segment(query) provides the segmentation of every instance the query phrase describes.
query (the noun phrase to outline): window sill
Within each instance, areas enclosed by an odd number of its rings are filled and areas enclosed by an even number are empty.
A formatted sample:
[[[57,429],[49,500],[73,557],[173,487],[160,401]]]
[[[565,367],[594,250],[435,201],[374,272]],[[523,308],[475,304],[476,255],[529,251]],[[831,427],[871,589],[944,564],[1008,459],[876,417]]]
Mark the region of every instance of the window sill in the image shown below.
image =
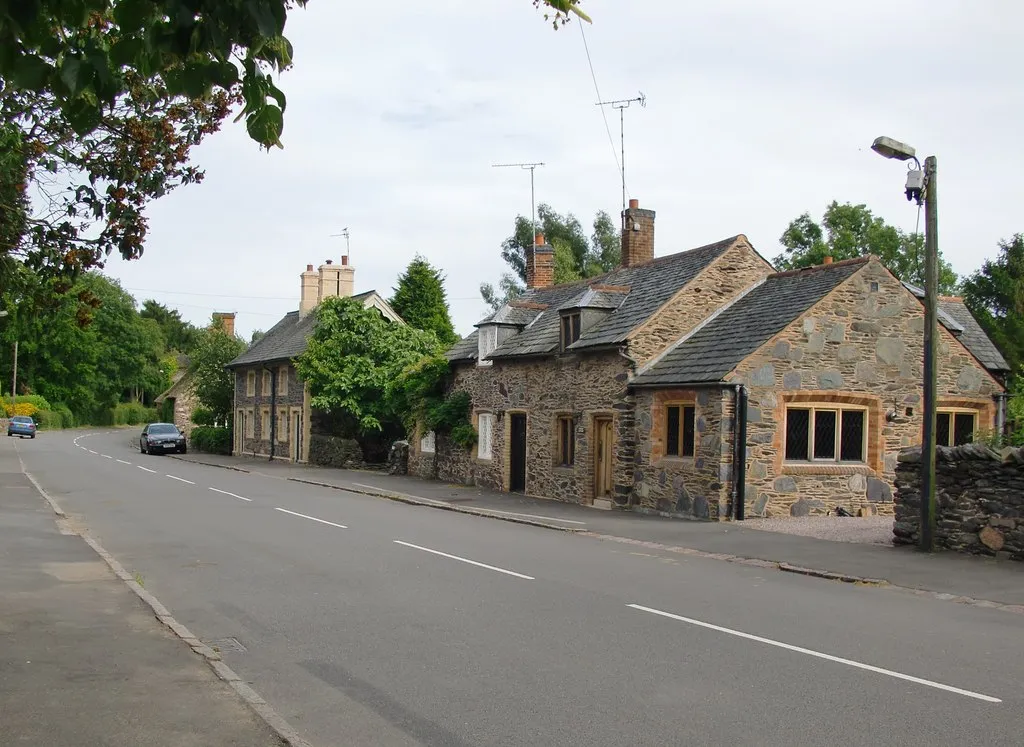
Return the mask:
[[[856,474],[869,475],[875,475],[876,471],[867,464],[852,464],[820,462],[822,463],[783,463],[780,474],[801,475],[852,475]]]
[[[482,462],[490,463],[494,460],[492,456],[474,456],[475,461]]]
[[[557,473],[566,474],[570,474],[574,473],[575,469],[575,465],[569,465],[557,464],[553,466],[553,470]]]
[[[685,456],[681,457],[677,456],[662,456],[654,462],[653,466],[657,467],[666,466],[694,466],[695,458],[691,456]]]

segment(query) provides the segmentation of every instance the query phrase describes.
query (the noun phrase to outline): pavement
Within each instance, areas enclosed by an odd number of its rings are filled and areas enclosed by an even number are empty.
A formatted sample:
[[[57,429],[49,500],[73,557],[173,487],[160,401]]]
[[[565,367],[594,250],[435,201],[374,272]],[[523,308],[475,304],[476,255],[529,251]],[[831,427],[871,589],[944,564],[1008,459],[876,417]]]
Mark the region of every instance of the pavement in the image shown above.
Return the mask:
[[[284,743],[230,687],[166,626],[160,623],[146,604],[112,573],[110,566],[75,532],[74,522],[55,522],[54,513],[22,472],[13,442],[0,438],[0,622],[0,744],[57,747],[91,745],[134,747],[149,745],[188,747],[205,745],[270,746]]]
[[[469,513],[596,536],[604,539],[702,555],[734,562],[757,561],[769,563],[781,570],[863,583],[882,583],[901,589],[926,591],[962,602],[978,601],[1024,609],[1024,563],[946,553],[924,554],[911,547],[841,542],[745,527],[741,522],[698,522],[616,510],[608,511],[550,500],[371,471],[347,470],[292,464],[288,462],[192,453],[174,458],[280,479],[297,481]],[[840,521],[869,525],[875,520],[850,517]]]
[[[200,641],[219,646],[223,661],[311,745],[587,746],[654,745],[880,745],[1016,744],[1024,705],[1024,617],[997,609],[778,572],[771,565],[722,562],[710,554],[687,554],[660,545],[602,539],[589,523],[617,518],[604,512],[575,513],[586,531],[567,532],[426,507],[294,480],[272,470],[244,472],[137,453],[124,432],[52,433],[16,445],[30,473],[66,512],[144,585]],[[703,525],[641,518],[659,529]]]

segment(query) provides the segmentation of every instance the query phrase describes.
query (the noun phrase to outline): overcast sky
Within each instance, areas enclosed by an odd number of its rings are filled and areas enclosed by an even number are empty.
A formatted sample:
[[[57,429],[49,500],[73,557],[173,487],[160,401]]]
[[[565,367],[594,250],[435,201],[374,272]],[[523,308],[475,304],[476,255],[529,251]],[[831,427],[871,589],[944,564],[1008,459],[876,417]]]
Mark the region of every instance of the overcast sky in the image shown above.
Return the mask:
[[[216,310],[238,312],[237,328],[245,337],[298,307],[299,272],[345,252],[340,230],[349,228],[357,292],[374,289],[389,297],[397,275],[417,252],[444,271],[455,328],[466,334],[486,310],[477,290],[481,281],[496,281],[505,268],[498,251],[517,214],[530,214],[529,172],[491,167],[496,162],[544,161],[536,178],[537,200],[576,214],[586,226],[600,208],[617,217],[622,197],[618,173],[577,22],[554,32],[528,0],[400,0],[388,3],[311,0],[306,10],[292,13],[286,31],[295,48],[295,65],[279,82],[288,95],[283,150],[261,153],[240,125],[228,125],[194,154],[207,173],[203,184],[183,188],[154,205],[144,258],[130,263],[112,259],[106,269],[139,299],[154,297],[200,325]],[[864,203],[887,221],[911,232],[917,209],[903,197],[904,166],[870,152],[872,138],[886,133],[940,159],[940,248],[958,273],[969,273],[997,252],[997,240],[1024,231],[1023,53],[1019,38],[1024,6],[1007,0],[862,0],[856,3],[657,0],[583,0],[593,22],[585,31],[602,99],[647,96],[647,106],[626,111],[626,177],[629,196],[657,211],[655,254],[670,254],[743,232],[768,259],[780,252],[778,238],[792,218],[807,210],[818,219],[829,201]],[[618,148],[618,116],[608,111],[615,152]]]

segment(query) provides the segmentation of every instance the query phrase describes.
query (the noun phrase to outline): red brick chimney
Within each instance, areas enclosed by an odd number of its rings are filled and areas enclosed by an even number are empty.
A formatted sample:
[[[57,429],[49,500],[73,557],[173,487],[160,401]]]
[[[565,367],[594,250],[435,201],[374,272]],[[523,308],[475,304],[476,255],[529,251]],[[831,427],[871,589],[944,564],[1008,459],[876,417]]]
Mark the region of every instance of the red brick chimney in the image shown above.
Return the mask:
[[[631,267],[652,260],[654,256],[654,229],[655,211],[639,208],[638,199],[630,199],[628,208],[623,212],[623,226],[621,248],[622,267]]]
[[[526,282],[527,288],[544,288],[553,285],[554,261],[553,248],[545,243],[545,236],[539,232],[535,236],[534,246],[527,251],[526,262]]]
[[[213,317],[213,323],[215,327],[219,320],[223,330],[228,336],[234,336],[235,332],[235,320],[236,314],[233,312],[214,312]]]

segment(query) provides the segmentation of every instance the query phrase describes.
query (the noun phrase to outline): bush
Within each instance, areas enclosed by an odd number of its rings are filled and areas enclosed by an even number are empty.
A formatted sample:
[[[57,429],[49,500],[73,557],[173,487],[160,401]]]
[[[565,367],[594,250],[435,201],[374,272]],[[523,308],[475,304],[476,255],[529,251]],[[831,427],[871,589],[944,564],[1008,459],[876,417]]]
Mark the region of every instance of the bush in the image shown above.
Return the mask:
[[[37,425],[40,430],[56,430],[71,427],[69,423],[65,422],[64,415],[61,411],[38,410],[33,417]]]
[[[45,410],[50,412],[54,409],[48,401],[40,395],[33,395],[20,395],[15,398],[14,403],[4,400],[2,410],[3,414],[8,417],[15,416],[34,416],[36,412]]]
[[[147,408],[137,401],[127,403],[119,403],[110,411],[109,422],[95,423],[99,425],[128,425],[132,426],[146,424],[159,421],[160,415],[156,408]]]
[[[208,426],[197,426],[192,429],[190,436],[190,445],[195,451],[216,454],[230,455],[232,443],[232,430],[227,428],[220,428]]]
[[[166,398],[161,404],[159,410],[159,419],[163,422],[173,422],[174,414],[174,407],[175,403],[173,398]]]
[[[58,404],[50,411],[61,416],[63,428],[72,428],[77,425],[76,418],[68,406],[63,404]]]
[[[194,409],[191,419],[195,425],[204,426],[213,426],[215,423],[215,414],[208,408],[200,406]]]

